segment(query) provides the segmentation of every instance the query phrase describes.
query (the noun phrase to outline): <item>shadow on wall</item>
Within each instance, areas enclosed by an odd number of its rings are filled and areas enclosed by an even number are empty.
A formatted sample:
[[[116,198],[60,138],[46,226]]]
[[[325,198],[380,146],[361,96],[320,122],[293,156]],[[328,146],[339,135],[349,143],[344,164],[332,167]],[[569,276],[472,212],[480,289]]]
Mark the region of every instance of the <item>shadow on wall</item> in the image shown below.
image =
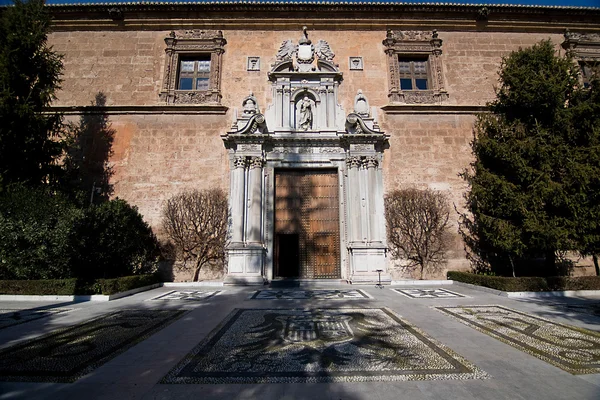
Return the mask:
[[[65,161],[66,177],[65,181],[77,194],[78,200],[83,204],[97,204],[109,199],[113,192],[113,185],[109,182],[114,172],[110,163],[110,159],[113,153],[112,146],[114,139],[115,131],[111,126],[108,116],[104,108],[106,104],[106,97],[103,92],[98,92],[90,106],[86,107],[78,123],[73,123],[68,126],[68,140]]]

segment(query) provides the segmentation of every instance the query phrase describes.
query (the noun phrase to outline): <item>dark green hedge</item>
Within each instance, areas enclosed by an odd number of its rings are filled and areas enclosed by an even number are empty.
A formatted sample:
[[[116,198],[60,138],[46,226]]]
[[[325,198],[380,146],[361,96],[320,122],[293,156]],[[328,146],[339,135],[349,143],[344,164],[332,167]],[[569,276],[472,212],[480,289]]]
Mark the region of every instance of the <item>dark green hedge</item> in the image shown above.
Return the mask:
[[[464,272],[453,271],[449,271],[447,275],[448,279],[460,282],[472,284],[507,292],[530,291],[534,292],[541,291],[583,290],[600,290],[600,277],[596,276],[580,277],[503,277],[482,275]]]
[[[149,285],[160,282],[159,278],[155,275],[137,275],[111,279],[100,279],[93,281],[84,281],[79,279],[47,280],[0,280],[0,294],[17,295],[85,295],[100,294],[109,295]]]

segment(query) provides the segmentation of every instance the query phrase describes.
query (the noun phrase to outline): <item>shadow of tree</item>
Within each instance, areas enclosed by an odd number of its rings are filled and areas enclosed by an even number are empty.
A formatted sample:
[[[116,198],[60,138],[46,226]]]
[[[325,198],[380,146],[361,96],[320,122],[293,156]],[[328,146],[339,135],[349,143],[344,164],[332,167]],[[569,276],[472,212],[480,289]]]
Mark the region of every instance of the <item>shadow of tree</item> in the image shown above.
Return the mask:
[[[526,303],[535,304],[541,307],[535,311],[535,314],[541,317],[552,319],[559,317],[570,321],[582,323],[590,325],[596,325],[596,330],[600,331],[600,298],[595,299],[579,297],[553,297],[551,298],[537,298],[519,299],[520,302]]]
[[[114,172],[110,163],[110,158],[113,153],[112,146],[114,139],[115,131],[111,126],[109,119],[104,108],[106,104],[106,97],[104,93],[98,91],[93,102],[83,112],[78,124],[70,124],[68,128],[69,134],[67,142],[67,150],[64,162],[65,170],[65,183],[80,196],[79,201],[84,204],[95,204],[108,200],[113,192],[113,185],[109,182]]]

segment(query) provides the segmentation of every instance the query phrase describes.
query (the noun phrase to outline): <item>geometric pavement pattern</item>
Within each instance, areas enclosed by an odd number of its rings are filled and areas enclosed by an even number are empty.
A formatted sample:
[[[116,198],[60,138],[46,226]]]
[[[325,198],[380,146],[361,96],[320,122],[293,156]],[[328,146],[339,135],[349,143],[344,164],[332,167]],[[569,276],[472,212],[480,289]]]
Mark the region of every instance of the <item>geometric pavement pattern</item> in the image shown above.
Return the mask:
[[[312,299],[316,300],[357,299],[368,299],[372,296],[361,290],[324,290],[261,290],[254,293],[249,299],[270,300],[276,299],[291,300],[305,300]]]
[[[0,329],[19,324],[35,320],[64,312],[71,311],[71,309],[55,308],[56,309],[34,310],[3,309],[0,309]]]
[[[185,290],[177,291],[173,290],[150,299],[151,300],[173,300],[194,301],[205,300],[214,296],[215,296],[223,291],[203,291]]]
[[[561,324],[538,317],[500,306],[460,306],[456,307],[435,307],[440,311],[455,318],[464,324],[476,329],[536,357],[573,374],[588,374],[600,372],[600,334],[595,332],[576,327]]]
[[[171,323],[185,312],[184,310],[122,310],[105,315],[71,327],[56,330],[47,335],[21,343],[0,351],[0,381],[71,382],[88,373],[147,337]]]
[[[458,379],[488,378],[487,374],[445,346],[431,338],[386,308],[327,308],[305,309],[236,309],[174,368],[164,377],[161,383],[185,384],[256,383],[303,383]]]
[[[461,298],[466,296],[444,289],[439,288],[437,289],[391,289],[405,296],[411,298],[416,298],[420,299],[425,298],[429,299],[432,298],[439,298],[443,299],[452,298]]]

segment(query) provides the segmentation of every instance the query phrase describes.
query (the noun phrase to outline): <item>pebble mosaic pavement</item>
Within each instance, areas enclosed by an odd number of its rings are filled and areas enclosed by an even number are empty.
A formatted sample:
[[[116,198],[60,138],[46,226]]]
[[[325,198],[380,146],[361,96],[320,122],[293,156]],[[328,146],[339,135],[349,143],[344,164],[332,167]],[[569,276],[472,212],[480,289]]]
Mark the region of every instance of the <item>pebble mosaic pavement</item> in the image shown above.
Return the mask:
[[[295,383],[467,379],[488,378],[487,374],[445,346],[431,338],[386,308],[322,308],[314,309],[236,309],[174,368],[163,379],[161,383],[180,384],[184,383],[207,384],[236,383]]]
[[[260,300],[271,300],[275,299],[290,300],[331,300],[368,299],[372,298],[367,292],[360,290],[331,290],[324,289],[320,290],[261,290],[254,293],[250,298]]]
[[[206,291],[186,290],[181,291],[172,291],[162,294],[149,300],[172,300],[195,301],[199,301],[208,299],[222,293],[222,291]]]
[[[0,381],[68,382],[72,382],[76,380],[172,322],[186,312],[181,310],[122,310],[67,328],[57,330],[45,336],[16,345],[0,351]]]
[[[501,306],[491,306],[479,305],[477,306],[435,307],[440,311],[455,318],[464,324],[486,334],[573,374],[591,374],[600,372],[600,333],[561,324]]]
[[[2,309],[0,309],[0,329],[3,329],[12,326],[55,315],[66,312],[71,311],[71,309],[65,308],[52,308],[54,309],[32,310]]]
[[[444,289],[439,288],[435,289],[392,289],[392,290],[405,296],[410,298],[425,299],[438,298],[442,299],[455,298],[462,298],[466,296]]]

